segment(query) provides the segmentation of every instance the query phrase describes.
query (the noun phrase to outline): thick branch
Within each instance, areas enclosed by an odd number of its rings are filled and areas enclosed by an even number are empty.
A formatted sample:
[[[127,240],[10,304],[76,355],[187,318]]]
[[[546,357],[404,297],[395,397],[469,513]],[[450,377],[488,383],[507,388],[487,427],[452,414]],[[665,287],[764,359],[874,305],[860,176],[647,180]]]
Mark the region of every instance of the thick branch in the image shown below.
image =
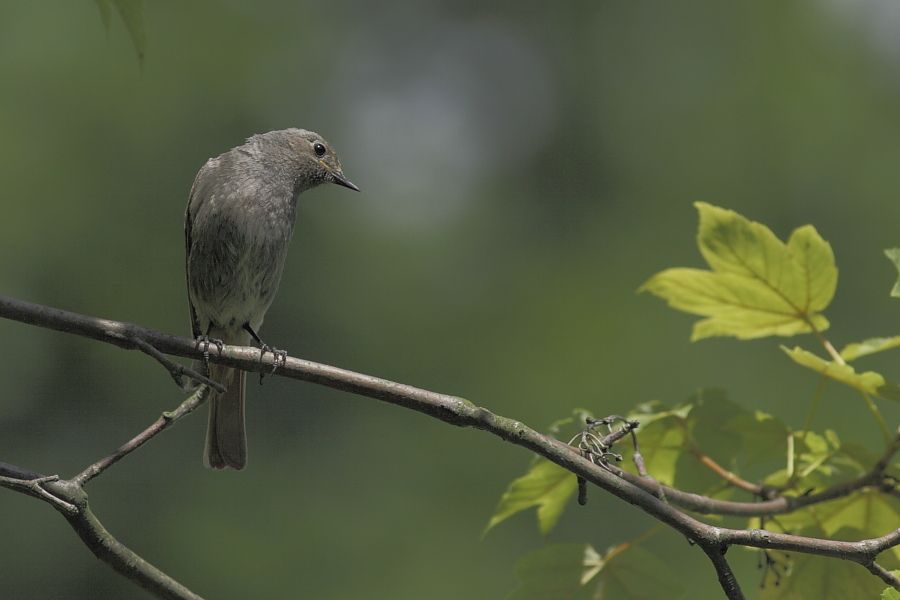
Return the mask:
[[[878,539],[858,542],[841,542],[766,532],[723,529],[705,524],[687,515],[641,486],[585,459],[565,443],[541,434],[517,421],[499,416],[464,399],[434,392],[314,362],[289,357],[279,365],[278,374],[381,400],[420,412],[454,425],[485,430],[509,442],[529,449],[640,509],[678,531],[700,546],[713,562],[726,593],[735,594],[733,575],[712,553],[725,551],[729,545],[737,544],[772,549],[786,549],[845,559],[870,565],[879,551],[900,543],[900,529]],[[134,339],[140,339],[163,353],[195,358],[203,356],[192,340],[157,332],[131,324],[89,317],[0,296],[0,316],[92,338],[128,348],[138,347]],[[246,347],[227,347],[210,355],[210,361],[250,371],[271,371],[275,357],[261,357],[258,349]]]

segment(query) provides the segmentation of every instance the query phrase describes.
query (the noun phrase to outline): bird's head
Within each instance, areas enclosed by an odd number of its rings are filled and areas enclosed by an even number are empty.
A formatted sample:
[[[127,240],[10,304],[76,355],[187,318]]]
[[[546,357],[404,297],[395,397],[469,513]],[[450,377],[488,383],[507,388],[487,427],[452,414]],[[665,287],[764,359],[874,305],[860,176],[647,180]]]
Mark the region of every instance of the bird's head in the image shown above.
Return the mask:
[[[282,152],[275,153],[279,157],[287,160],[296,178],[296,187],[299,191],[324,183],[333,183],[356,191],[360,189],[344,175],[341,163],[336,153],[329,143],[318,133],[301,129],[288,129],[254,136],[260,143],[269,148],[276,145]],[[272,157],[271,152],[268,157]]]

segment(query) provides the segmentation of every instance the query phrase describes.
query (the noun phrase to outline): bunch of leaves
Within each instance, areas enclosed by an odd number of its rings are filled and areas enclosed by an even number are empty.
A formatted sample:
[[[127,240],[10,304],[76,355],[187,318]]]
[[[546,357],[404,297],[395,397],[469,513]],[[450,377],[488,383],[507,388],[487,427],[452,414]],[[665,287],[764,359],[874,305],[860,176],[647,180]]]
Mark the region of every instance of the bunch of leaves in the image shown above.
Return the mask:
[[[744,339],[814,333],[829,358],[822,357],[798,346],[781,349],[796,363],[860,393],[888,439],[891,433],[872,398],[900,401],[900,388],[875,371],[857,371],[850,363],[870,355],[900,347],[900,336],[873,338],[847,345],[839,354],[823,334],[830,325],[824,313],[835,295],[838,273],[831,247],[810,224],[794,230],[785,243],[767,227],[728,210],[697,202],[700,219],[697,244],[710,269],[671,268],[654,275],[640,288],[664,299],[675,309],[704,317],[693,328],[692,341],[720,335]],[[868,472],[878,459],[858,444],[842,442],[836,432],[792,431],[773,415],[745,409],[727,399],[721,390],[701,390],[686,402],[670,407],[656,401],[638,406],[628,417],[642,422],[637,433],[648,473],[662,483],[714,497],[732,496],[736,489],[723,484],[723,470],[794,495],[813,493]],[[660,595],[653,588],[658,582],[667,597],[678,597],[663,565],[627,579],[647,582],[641,590],[611,591],[622,572],[660,561],[640,545],[622,544],[601,555],[589,544],[552,545],[522,559],[517,570],[522,583],[512,598],[652,598]],[[835,539],[860,539],[880,536],[900,523],[900,499],[868,487],[846,496],[761,522],[752,518],[746,526]],[[536,506],[539,530],[546,535],[553,529],[576,492],[575,476],[547,460],[539,459],[507,488],[486,528],[485,533],[513,515]],[[797,554],[783,585],[765,587],[761,596],[767,600],[800,597],[834,598],[875,597],[884,585],[858,565]],[[889,569],[900,565],[900,549],[881,559]],[[885,251],[900,271],[900,248]],[[895,463],[888,468],[889,476],[900,477],[900,467]],[[900,298],[900,278],[891,293]],[[892,588],[881,597],[894,598]]]
[[[721,389],[700,390],[689,400],[674,407],[655,402],[643,404],[627,418],[639,420],[638,436],[647,471],[661,483],[704,493],[718,493],[721,480],[696,459],[700,448],[712,448],[718,455],[729,457],[728,468],[738,472],[758,464],[770,464],[774,458],[783,462],[787,452],[789,433],[787,427],[776,418],[760,411],[749,411],[728,399]],[[542,534],[548,534],[557,523],[576,492],[576,478],[571,472],[541,457],[533,461],[526,473],[512,482],[504,493],[486,527],[486,532],[517,513],[536,507],[537,524]],[[634,466],[626,460],[621,466],[634,470]]]
[[[697,244],[710,269],[670,268],[656,274],[641,286],[640,290],[649,292],[667,301],[675,309],[705,317],[693,326],[692,341],[714,336],[730,336],[742,339],[815,333],[831,356],[825,359],[798,346],[783,349],[794,362],[870,396],[900,401],[900,388],[872,370],[859,373],[848,363],[858,358],[900,346],[900,336],[870,339],[847,346],[842,353],[838,354],[821,334],[831,325],[823,313],[834,297],[838,279],[838,271],[831,247],[810,224],[795,229],[786,242],[781,241],[766,225],[751,221],[735,212],[703,203],[696,203],[700,218]],[[900,249],[885,251],[896,264],[900,264]],[[892,293],[900,295],[900,281]]]

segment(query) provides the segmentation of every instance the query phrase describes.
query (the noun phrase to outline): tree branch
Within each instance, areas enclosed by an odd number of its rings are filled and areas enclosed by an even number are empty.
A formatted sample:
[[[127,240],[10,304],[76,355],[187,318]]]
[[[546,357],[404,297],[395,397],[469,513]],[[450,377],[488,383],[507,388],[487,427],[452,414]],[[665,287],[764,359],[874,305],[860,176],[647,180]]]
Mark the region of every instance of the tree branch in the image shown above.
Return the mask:
[[[85,545],[101,560],[123,575],[158,597],[168,600],[204,600],[193,592],[135,553],[110,534],[89,508],[86,494],[77,482],[61,480],[56,476],[45,476],[5,463],[0,463],[0,487],[5,487],[40,499],[48,503],[63,515]]]
[[[725,557],[727,546],[722,546],[718,547],[712,546],[703,547],[704,551],[715,568],[719,582],[728,600],[744,600],[744,596],[730,566]]]
[[[688,450],[699,462],[717,475],[731,485],[757,496],[764,497],[772,491],[759,484],[753,483],[745,480],[736,474],[725,468],[711,457],[702,451],[696,443],[691,440],[688,446]]]
[[[869,567],[879,552],[900,543],[900,529],[879,538],[854,542],[832,541],[756,530],[750,531],[723,529],[702,523],[659,498],[642,486],[584,458],[569,445],[539,433],[518,421],[497,415],[462,398],[438,393],[331,366],[291,357],[282,361],[274,357],[260,357],[259,349],[247,347],[227,347],[210,355],[210,361],[249,371],[271,371],[275,360],[280,361],[277,374],[377,399],[426,414],[453,425],[481,429],[542,456],[638,508],[681,533],[701,547],[713,563],[724,591],[732,598],[740,598],[740,591],[724,557],[724,551],[733,544],[816,554],[854,561]],[[202,358],[202,353],[192,340],[150,330],[136,325],[91,317],[0,296],[0,316],[110,343],[129,349],[140,348],[136,338],[166,354],[195,358]],[[83,510],[79,520],[67,517],[91,549],[102,559],[113,557],[111,565],[128,575],[119,559],[127,548],[98,534],[96,518],[86,518]],[[37,485],[42,488],[70,483],[83,493],[79,485],[68,482],[51,482]],[[85,482],[91,478],[92,466],[82,472]],[[129,565],[137,560],[153,569],[150,564],[132,555]],[[129,452],[120,450],[110,464]],[[153,580],[145,579],[143,585],[156,585]],[[97,539],[106,539],[107,543],[98,543]],[[110,552],[113,546],[120,552]],[[196,598],[193,596],[163,596]]]
[[[869,563],[864,565],[875,575],[880,578],[886,583],[896,589],[900,590],[900,577],[898,577],[883,567],[873,560]]]
[[[884,476],[884,467],[876,468],[852,480],[837,484],[817,493],[797,496],[780,496],[767,500],[755,502],[746,502],[723,500],[683,491],[660,483],[651,477],[640,477],[614,466],[610,465],[611,470],[617,475],[657,497],[664,498],[678,506],[696,513],[735,516],[770,516],[789,513],[813,505],[843,497],[867,487],[876,487],[888,492],[895,487]]]
[[[131,452],[135,450],[180,419],[194,410],[209,398],[210,388],[203,386],[198,389],[173,411],[165,412],[153,423],[143,431],[109,455],[88,466],[80,473],[73,477],[71,481],[82,486]]]

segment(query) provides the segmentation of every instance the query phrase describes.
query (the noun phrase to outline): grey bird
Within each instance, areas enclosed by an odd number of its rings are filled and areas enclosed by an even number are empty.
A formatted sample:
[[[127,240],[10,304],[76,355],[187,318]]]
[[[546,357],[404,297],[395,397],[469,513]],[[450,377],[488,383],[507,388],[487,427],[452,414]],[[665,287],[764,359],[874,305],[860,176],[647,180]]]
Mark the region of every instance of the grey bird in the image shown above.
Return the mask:
[[[262,342],[258,333],[279,285],[290,240],[293,233],[298,194],[324,183],[333,183],[359,191],[343,174],[341,164],[332,147],[317,133],[295,128],[254,135],[243,144],[207,161],[198,173],[192,187],[185,215],[186,273],[193,336],[208,349],[210,342],[229,345],[249,345],[252,339],[261,347],[261,359],[266,351],[286,356]],[[208,467],[242,469],[247,461],[245,426],[245,371],[206,363],[205,368],[211,379],[223,385],[227,391],[211,395],[204,461]]]

